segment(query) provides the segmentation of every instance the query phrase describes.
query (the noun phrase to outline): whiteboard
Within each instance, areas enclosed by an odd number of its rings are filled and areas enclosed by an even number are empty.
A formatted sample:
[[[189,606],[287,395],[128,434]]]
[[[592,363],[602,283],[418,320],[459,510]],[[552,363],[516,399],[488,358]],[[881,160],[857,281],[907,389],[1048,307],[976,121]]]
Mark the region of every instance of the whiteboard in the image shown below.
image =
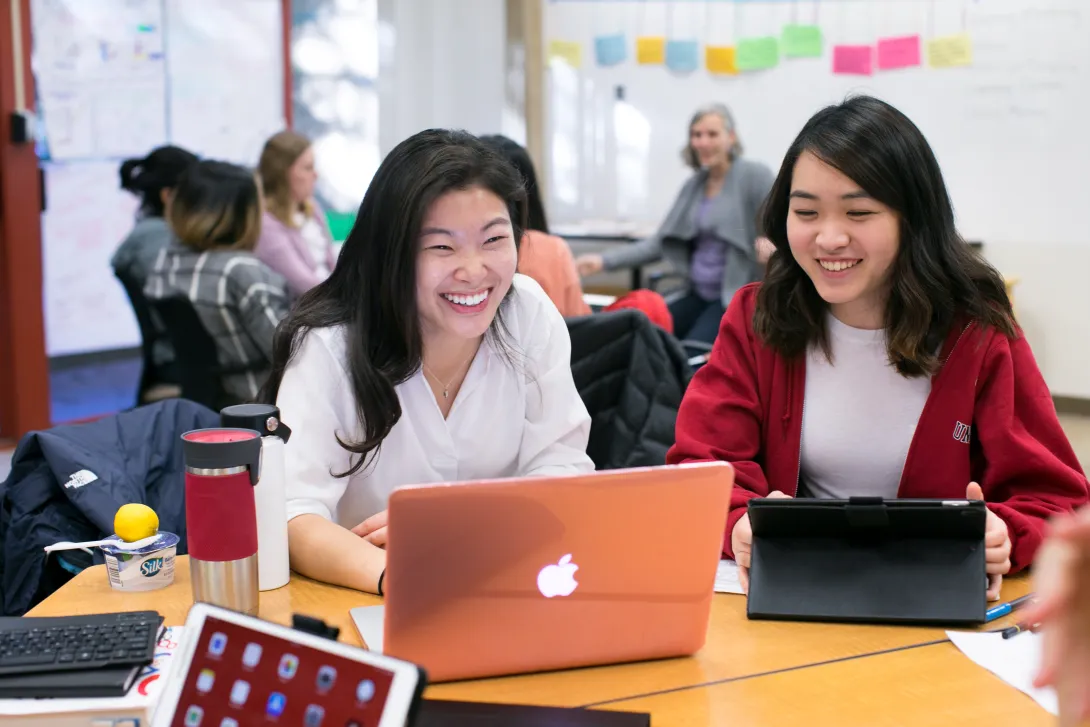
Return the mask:
[[[169,120],[171,141],[200,155],[247,165],[255,165],[266,138],[285,128],[281,0],[167,0],[165,13],[169,71]]]
[[[42,214],[43,279],[47,353],[54,356],[140,346],[139,330],[127,299],[110,266],[110,256],[134,224],[137,199],[119,188],[118,169],[123,158],[143,156],[156,146],[172,142],[203,156],[254,166],[265,138],[285,127],[282,34],[282,0],[95,0],[32,0],[31,21],[34,40],[32,59],[44,138],[38,140],[46,182],[46,211]]]
[[[691,112],[712,100],[731,107],[747,155],[778,170],[784,152],[808,118],[820,108],[858,92],[873,94],[899,107],[923,130],[942,166],[962,234],[984,242],[985,255],[1005,275],[1016,279],[1015,311],[1053,394],[1090,398],[1090,331],[1084,318],[1089,307],[1090,227],[1080,220],[1090,154],[1084,127],[1090,108],[1090,4],[1083,0],[830,0],[768,1],[694,0],[689,2],[553,0],[546,5],[543,39],[573,41],[581,47],[579,67],[551,61],[546,74],[549,218],[561,224],[605,220],[637,227],[659,223],[689,171],[679,159]],[[688,73],[675,73],[662,66],[638,66],[633,59],[636,35],[657,35],[727,46],[741,38],[779,34],[787,23],[817,23],[826,41],[822,58],[782,59],[775,69],[732,76],[712,76],[702,67]],[[910,68],[864,76],[833,75],[830,47],[839,44],[874,44],[879,38],[919,34],[923,40],[966,32],[972,40],[973,64],[960,68]],[[594,57],[594,37],[623,33],[628,59],[616,66],[598,66]]]
[[[730,106],[747,155],[777,170],[787,147],[812,113],[853,93],[871,93],[897,106],[921,128],[937,154],[953,198],[962,233],[990,244],[1025,243],[1045,238],[1090,246],[1090,228],[1055,210],[1075,210],[1086,196],[1081,170],[1090,167],[1090,145],[1085,142],[1085,118],[1090,106],[1089,4],[1084,0],[830,0],[787,2],[661,2],[606,2],[555,0],[546,6],[544,39],[577,41],[583,48],[580,68],[550,62],[548,80],[549,212],[559,223],[605,218],[626,222],[658,222],[689,172],[680,159],[691,112],[711,100]],[[702,67],[690,73],[675,73],[662,66],[640,66],[633,59],[636,35],[660,35],[714,45],[731,45],[739,38],[780,34],[784,25],[795,22],[820,25],[826,48],[821,58],[783,59],[774,69],[731,76],[712,75]],[[833,75],[830,48],[836,44],[874,44],[878,38],[918,34],[924,39],[967,32],[974,42],[971,67],[938,69],[918,67],[861,76]],[[604,67],[594,63],[594,37],[623,32],[629,58],[619,65]]]
[[[162,9],[159,0],[128,0],[124,2],[77,2],[69,0],[34,0],[31,15],[34,43],[32,60],[40,111],[45,125],[48,157],[59,160],[141,155],[166,138],[165,93],[166,89],[162,31]]]
[[[50,162],[45,167],[47,210],[42,216],[45,331],[48,355],[52,356],[135,346],[140,344],[140,332],[124,290],[113,276],[110,259],[116,247],[132,227],[138,202],[135,197],[118,190],[118,170],[115,161]]]

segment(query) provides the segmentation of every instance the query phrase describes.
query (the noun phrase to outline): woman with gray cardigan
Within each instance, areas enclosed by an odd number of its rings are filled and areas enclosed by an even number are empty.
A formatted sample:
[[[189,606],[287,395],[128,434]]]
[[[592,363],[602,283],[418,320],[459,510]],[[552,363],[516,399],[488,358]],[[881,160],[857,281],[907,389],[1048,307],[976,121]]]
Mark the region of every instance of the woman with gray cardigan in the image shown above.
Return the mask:
[[[575,261],[583,277],[604,270],[639,266],[665,258],[675,271],[689,275],[689,292],[670,304],[675,334],[681,339],[714,342],[724,310],[735,292],[744,285],[761,278],[763,266],[773,249],[770,243],[759,235],[756,225],[758,211],[773,183],[773,174],[767,166],[744,158],[729,110],[723,104],[713,104],[696,111],[689,124],[689,140],[682,157],[696,172],[687,180],[658,231],[648,239],[600,254],[584,255]]]

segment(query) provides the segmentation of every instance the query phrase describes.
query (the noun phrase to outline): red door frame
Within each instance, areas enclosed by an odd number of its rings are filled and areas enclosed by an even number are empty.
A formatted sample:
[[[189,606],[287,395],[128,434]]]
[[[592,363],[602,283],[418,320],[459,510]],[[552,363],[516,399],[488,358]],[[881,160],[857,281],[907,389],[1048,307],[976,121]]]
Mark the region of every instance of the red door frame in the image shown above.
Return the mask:
[[[293,80],[291,56],[291,43],[293,16],[292,0],[282,0],[282,47],[284,94],[284,116],[287,129],[291,129],[293,125]]]
[[[10,0],[0,5],[0,437],[17,438],[28,431],[50,427],[50,408],[48,362],[46,355],[42,289],[41,206],[40,172],[34,143],[12,144],[12,115],[17,110],[32,111],[34,106],[34,82],[31,65],[30,0]],[[16,99],[16,72],[22,72],[23,99]],[[16,16],[18,16],[20,44],[13,43]],[[22,58],[14,57],[18,49]]]

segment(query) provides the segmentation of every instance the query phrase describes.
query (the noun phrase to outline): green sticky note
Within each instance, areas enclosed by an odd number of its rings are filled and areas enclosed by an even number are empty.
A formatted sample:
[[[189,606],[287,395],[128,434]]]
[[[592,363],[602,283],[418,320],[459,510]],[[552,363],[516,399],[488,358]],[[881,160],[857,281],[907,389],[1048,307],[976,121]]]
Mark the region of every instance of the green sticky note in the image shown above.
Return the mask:
[[[763,70],[775,67],[779,61],[779,43],[777,38],[773,36],[743,39],[738,41],[736,45],[736,67],[741,71]]]
[[[822,57],[823,41],[821,27],[814,25],[803,25],[791,24],[783,27],[781,41],[784,57],[791,58]]]

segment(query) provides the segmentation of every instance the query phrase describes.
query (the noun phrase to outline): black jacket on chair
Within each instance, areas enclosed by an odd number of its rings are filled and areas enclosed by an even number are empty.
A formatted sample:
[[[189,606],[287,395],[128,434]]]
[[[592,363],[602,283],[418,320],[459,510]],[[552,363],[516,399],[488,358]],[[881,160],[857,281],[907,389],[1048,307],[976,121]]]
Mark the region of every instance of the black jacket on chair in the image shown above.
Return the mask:
[[[81,551],[46,554],[43,546],[60,541],[86,541],[111,535],[116,511],[123,503],[145,503],[157,512],[161,530],[179,534],[178,554],[186,553],[184,470],[180,435],[189,430],[219,426],[219,414],[188,400],[170,399],[86,424],[61,426],[23,436],[14,454],[8,479],[0,484],[0,610],[4,616],[22,615],[92,561]],[[104,563],[101,552],[95,548],[94,563]]]
[[[676,339],[637,310],[619,310],[567,319],[572,347],[572,368],[575,384],[592,418],[588,453],[598,469],[664,465],[667,451],[674,442],[674,427],[681,399],[692,373],[684,351]]]

